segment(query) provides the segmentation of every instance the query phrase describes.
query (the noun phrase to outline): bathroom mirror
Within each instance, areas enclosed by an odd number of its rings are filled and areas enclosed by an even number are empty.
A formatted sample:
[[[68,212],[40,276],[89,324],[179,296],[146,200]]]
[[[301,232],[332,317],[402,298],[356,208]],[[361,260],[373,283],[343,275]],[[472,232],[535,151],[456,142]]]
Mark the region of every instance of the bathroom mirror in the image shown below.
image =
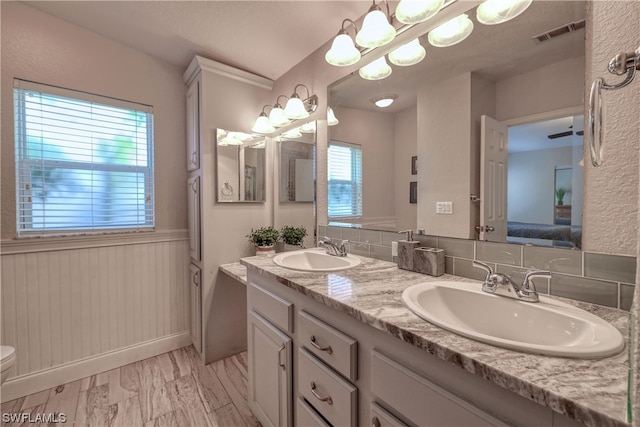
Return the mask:
[[[265,172],[267,137],[260,135],[255,135],[221,129],[216,130],[217,190],[217,201],[222,203],[241,202],[262,202],[266,200]]]
[[[340,141],[362,145],[363,171],[362,218],[329,218],[329,224],[352,224],[366,228],[393,230],[427,228],[427,234],[451,237],[480,238],[472,228],[480,223],[480,116],[484,114],[499,120],[509,127],[533,122],[542,124],[562,118],[579,116],[583,112],[584,74],[584,33],[585,3],[581,1],[534,2],[520,17],[500,25],[488,26],[477,23],[474,9],[468,13],[475,26],[469,38],[456,45],[443,48],[431,47],[425,35],[419,38],[427,56],[419,64],[403,67],[392,65],[392,74],[383,80],[369,81],[355,73],[336,82],[329,89],[329,103],[341,123],[329,128],[329,141]],[[560,121],[553,128],[545,127],[541,144],[558,147],[570,139],[571,160],[563,159],[551,164],[548,187],[542,191],[549,227],[554,226],[555,213],[553,175],[556,166],[572,166],[574,186],[564,199],[572,205],[572,226],[580,227],[582,198],[582,169],[578,164],[581,159],[582,139],[575,135],[581,128]],[[465,236],[456,235],[445,227],[433,226],[438,219],[451,218],[436,212],[437,202],[453,202],[453,217],[463,211],[467,217],[463,225],[468,230]],[[574,248],[581,245],[572,238],[559,243],[553,239],[518,239],[517,243],[525,243]],[[449,105],[455,114],[436,120],[431,113]],[[385,96],[393,97],[393,103],[385,108],[377,107],[373,102]],[[413,203],[412,182],[417,182],[417,203]],[[435,199],[425,203],[425,191]],[[544,91],[538,91],[542,82],[549,82]],[[456,162],[456,153],[467,156]],[[567,134],[553,139],[547,135]],[[531,203],[542,203],[542,199],[532,199]],[[507,188],[515,188],[515,184],[509,183]],[[424,150],[436,146],[438,150]]]

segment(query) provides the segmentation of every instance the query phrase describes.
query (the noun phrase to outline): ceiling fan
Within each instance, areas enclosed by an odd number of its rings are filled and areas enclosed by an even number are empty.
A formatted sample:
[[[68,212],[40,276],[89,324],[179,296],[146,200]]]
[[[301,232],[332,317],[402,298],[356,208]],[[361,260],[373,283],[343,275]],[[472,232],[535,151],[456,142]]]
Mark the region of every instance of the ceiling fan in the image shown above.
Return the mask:
[[[548,135],[549,140],[550,139],[555,139],[568,136],[572,136],[574,134],[573,130],[573,126],[569,126],[570,130],[553,134]],[[577,135],[581,136],[585,133],[582,131],[578,131],[574,133]]]

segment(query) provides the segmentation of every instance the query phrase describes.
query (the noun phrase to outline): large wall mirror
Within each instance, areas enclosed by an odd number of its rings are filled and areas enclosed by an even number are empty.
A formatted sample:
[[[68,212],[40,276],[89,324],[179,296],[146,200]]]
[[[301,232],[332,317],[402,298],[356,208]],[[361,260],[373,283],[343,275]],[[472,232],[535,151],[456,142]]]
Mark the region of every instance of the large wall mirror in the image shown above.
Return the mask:
[[[349,217],[328,217],[329,224],[346,224],[387,230],[424,229],[431,235],[523,243],[579,249],[582,232],[582,140],[585,61],[585,3],[581,1],[536,1],[519,17],[504,24],[489,26],[478,23],[473,10],[468,13],[475,26],[469,38],[453,46],[437,48],[430,45],[425,34],[418,39],[426,51],[426,58],[416,65],[401,67],[393,65],[391,76],[381,80],[365,80],[356,72],[329,87],[329,102],[340,122],[329,128],[329,140],[362,146],[362,215]],[[490,163],[484,164],[483,131],[483,116],[503,129],[506,150],[498,162],[503,184],[481,177]],[[482,217],[489,201],[501,204],[493,207],[502,215],[503,233],[479,233],[475,227],[488,220]],[[393,100],[389,106],[379,107],[374,102],[386,97]],[[565,191],[558,200],[558,189]]]
[[[216,134],[217,188],[217,202],[264,202],[266,198],[266,155],[267,137],[239,132],[217,129]]]

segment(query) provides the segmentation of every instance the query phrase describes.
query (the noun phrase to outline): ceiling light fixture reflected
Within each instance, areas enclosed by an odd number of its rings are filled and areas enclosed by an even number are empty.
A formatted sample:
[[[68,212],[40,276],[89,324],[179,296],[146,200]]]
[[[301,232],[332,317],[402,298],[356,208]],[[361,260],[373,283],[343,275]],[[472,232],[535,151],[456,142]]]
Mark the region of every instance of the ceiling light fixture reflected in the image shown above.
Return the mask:
[[[299,131],[302,133],[308,134],[315,133],[316,129],[316,125],[315,121],[311,121],[306,123],[299,127]]]
[[[384,96],[378,97],[372,100],[376,106],[380,107],[381,108],[385,108],[391,105],[397,97],[396,95],[388,95]]]
[[[359,75],[363,78],[369,80],[378,80],[383,79],[387,77],[392,73],[392,69],[387,63],[384,56],[359,69]]]
[[[335,115],[335,114],[332,108],[330,107],[328,107],[327,112],[327,125],[330,126],[334,126],[340,123],[339,122],[339,121]]]
[[[487,0],[478,6],[476,13],[477,18],[480,23],[487,25],[494,25],[503,23],[515,18],[525,11],[531,4],[533,0]]]
[[[302,137],[302,133],[301,133],[299,128],[295,128],[285,132],[281,135],[282,138],[289,139],[298,138]]]
[[[409,66],[414,65],[422,61],[426,57],[426,52],[424,48],[420,43],[418,37],[410,42],[403,45],[391,52],[388,56],[390,62],[395,65],[400,66]]]
[[[444,0],[401,0],[396,9],[395,14],[396,18],[402,23],[411,25],[423,22],[434,16],[442,7],[444,3]]]
[[[355,33],[357,34],[358,30],[355,22],[349,19],[344,19],[340,30],[334,40],[330,49],[325,56],[325,60],[330,64],[336,66],[348,66],[357,63],[361,58],[361,52],[357,49],[347,31],[348,25],[345,29],[345,23],[352,25],[355,29]]]
[[[367,48],[373,48],[385,45],[393,40],[396,35],[396,31],[392,24],[392,18],[389,9],[388,0],[384,0],[387,10],[386,15],[374,1],[364,19],[361,30],[356,34],[356,43],[361,46]]]
[[[457,17],[443,24],[428,33],[428,39],[429,43],[436,47],[448,47],[461,42],[469,36],[473,30],[473,23],[470,19],[467,14],[462,14]]]

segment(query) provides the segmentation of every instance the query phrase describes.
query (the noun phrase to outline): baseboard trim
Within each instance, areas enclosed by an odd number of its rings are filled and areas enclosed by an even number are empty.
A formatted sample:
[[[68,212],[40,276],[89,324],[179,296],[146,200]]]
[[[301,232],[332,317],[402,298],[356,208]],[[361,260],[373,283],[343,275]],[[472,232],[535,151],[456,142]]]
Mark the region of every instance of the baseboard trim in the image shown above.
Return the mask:
[[[189,345],[191,341],[189,331],[180,333],[145,342],[72,362],[44,370],[8,379],[2,386],[1,401],[3,403],[93,375],[177,349]]]

